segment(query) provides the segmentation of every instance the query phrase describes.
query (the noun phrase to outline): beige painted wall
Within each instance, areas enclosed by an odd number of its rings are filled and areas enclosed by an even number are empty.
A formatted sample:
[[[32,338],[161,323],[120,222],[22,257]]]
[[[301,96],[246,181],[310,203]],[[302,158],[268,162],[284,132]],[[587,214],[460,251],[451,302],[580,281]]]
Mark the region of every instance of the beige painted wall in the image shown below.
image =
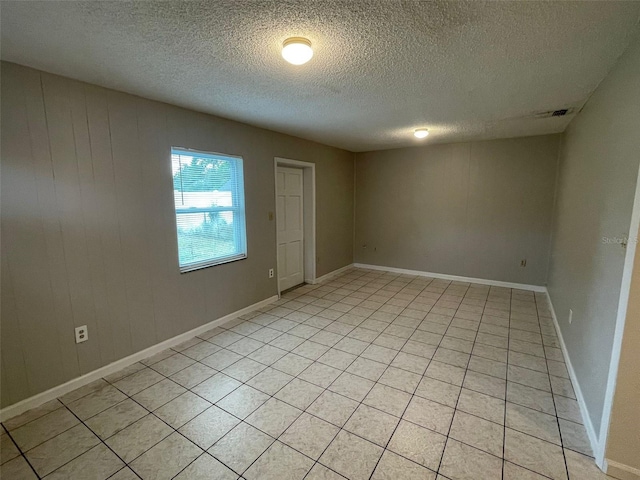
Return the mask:
[[[546,281],[558,151],[561,135],[544,136],[407,148],[356,154],[356,224],[355,261],[361,263],[543,286]],[[522,259],[528,260],[525,268],[519,267]]]
[[[618,375],[615,393],[607,448],[605,457],[609,460],[640,470],[640,249],[635,255],[629,300],[623,336]]]
[[[275,210],[274,185],[274,156],[316,163],[318,277],[353,262],[353,154],[338,149],[25,68],[12,64],[2,63],[2,289],[2,377],[2,406],[8,405],[278,293],[275,279],[268,279],[268,269],[276,266],[276,226],[267,216]],[[244,156],[249,259],[180,275],[178,267],[170,160],[171,145]],[[73,327],[87,324],[90,341],[75,345]]]
[[[635,41],[594,93],[585,107],[565,132],[560,164],[558,191],[550,265],[549,292],[576,376],[596,435],[600,432],[606,386],[609,370],[625,254],[625,250],[619,244],[603,242],[603,237],[614,238],[628,235],[640,157],[640,41]],[[568,323],[569,309],[573,309],[573,323]]]

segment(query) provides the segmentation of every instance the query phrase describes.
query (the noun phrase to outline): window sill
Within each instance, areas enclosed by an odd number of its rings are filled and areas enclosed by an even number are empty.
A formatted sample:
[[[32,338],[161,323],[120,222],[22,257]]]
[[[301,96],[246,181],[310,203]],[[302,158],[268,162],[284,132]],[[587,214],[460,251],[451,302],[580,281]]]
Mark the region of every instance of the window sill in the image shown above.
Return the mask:
[[[181,274],[190,272],[211,267],[221,265],[238,261],[243,260],[247,258],[247,254],[242,254],[231,257],[227,257],[223,259],[218,260],[210,261],[187,265],[180,267],[180,272]]]

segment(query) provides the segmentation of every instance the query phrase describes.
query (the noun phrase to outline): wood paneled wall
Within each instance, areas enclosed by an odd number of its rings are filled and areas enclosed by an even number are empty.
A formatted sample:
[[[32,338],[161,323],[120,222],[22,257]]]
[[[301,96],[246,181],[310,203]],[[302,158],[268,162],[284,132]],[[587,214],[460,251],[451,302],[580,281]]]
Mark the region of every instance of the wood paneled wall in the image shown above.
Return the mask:
[[[276,294],[276,281],[268,278],[267,270],[276,266],[275,225],[267,213],[275,211],[274,156],[316,163],[318,276],[353,262],[353,154],[342,150],[64,78],[9,63],[2,63],[2,149],[1,163],[2,253],[1,288],[2,406],[7,406],[181,333]],[[179,274],[170,159],[171,145],[244,156],[248,249],[248,259],[184,274]],[[88,325],[89,341],[75,345],[74,326]]]

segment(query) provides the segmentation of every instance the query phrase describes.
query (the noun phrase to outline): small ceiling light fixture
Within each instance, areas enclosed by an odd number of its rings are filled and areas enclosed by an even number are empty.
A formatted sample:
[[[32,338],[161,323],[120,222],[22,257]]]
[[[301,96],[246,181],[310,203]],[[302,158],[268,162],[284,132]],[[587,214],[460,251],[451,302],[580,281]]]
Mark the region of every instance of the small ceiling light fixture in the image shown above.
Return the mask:
[[[426,137],[430,134],[429,133],[428,129],[424,128],[419,128],[421,129],[416,129],[414,132],[414,136],[417,138],[421,139]]]
[[[308,39],[300,37],[293,37],[283,41],[282,55],[285,60],[294,65],[301,65],[309,61],[313,55],[313,51],[311,47],[311,43]]]

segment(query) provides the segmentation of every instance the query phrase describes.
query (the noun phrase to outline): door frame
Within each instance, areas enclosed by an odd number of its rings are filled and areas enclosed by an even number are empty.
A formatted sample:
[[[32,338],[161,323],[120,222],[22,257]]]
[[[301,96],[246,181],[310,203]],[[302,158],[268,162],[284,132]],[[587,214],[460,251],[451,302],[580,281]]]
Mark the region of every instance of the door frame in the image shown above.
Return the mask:
[[[623,271],[614,334],[612,350],[600,426],[600,430],[596,445],[593,447],[596,465],[606,473],[608,468],[606,456],[610,426],[621,354],[623,337],[627,314],[628,303],[631,292],[631,284],[635,257],[638,252],[638,234],[640,227],[640,167],[637,177],[631,218],[627,238],[628,238],[623,267]]]
[[[276,250],[276,268],[277,288],[279,297],[281,292],[279,274],[277,271],[279,263],[277,241],[277,170],[279,166],[301,169],[303,174],[303,233],[304,239],[303,246],[304,250],[303,254],[304,262],[304,282],[311,284],[315,283],[316,277],[316,198],[315,171],[315,163],[301,161],[279,157],[274,157],[274,198],[275,202],[276,238],[275,246]]]

